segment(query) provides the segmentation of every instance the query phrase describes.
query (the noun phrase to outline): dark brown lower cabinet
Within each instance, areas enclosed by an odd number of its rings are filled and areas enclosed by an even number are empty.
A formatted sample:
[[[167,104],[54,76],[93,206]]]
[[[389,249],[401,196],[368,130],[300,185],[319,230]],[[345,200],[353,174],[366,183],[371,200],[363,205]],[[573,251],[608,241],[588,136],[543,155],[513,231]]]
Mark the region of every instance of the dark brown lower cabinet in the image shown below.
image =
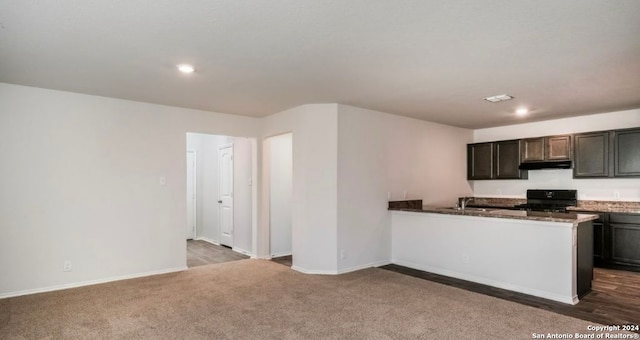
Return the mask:
[[[611,213],[609,217],[610,241],[611,246],[610,257],[610,262],[614,265],[628,267],[633,270],[640,271],[640,215],[634,214]]]
[[[593,221],[593,266],[598,267],[609,268],[640,272],[640,214],[624,213],[607,213],[601,212],[575,211],[580,213],[600,215],[598,219]]]
[[[605,242],[606,238],[605,233],[605,229],[606,219],[608,218],[608,214],[601,213],[599,219],[593,221],[593,238],[594,244],[593,248],[594,262],[594,266],[603,266],[608,259],[605,253],[606,248]]]
[[[577,227],[577,257],[576,266],[577,271],[576,276],[577,294],[580,299],[582,297],[591,291],[593,276],[594,257],[592,256],[594,243],[593,238],[594,234],[591,221],[590,221],[580,223]]]

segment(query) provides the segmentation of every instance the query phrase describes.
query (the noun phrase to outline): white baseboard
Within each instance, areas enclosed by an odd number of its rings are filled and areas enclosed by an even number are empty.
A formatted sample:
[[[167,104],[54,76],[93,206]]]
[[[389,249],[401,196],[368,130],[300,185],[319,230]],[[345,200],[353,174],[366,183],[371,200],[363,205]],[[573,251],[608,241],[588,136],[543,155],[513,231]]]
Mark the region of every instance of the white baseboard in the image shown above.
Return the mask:
[[[333,270],[311,270],[307,269],[297,266],[291,266],[291,269],[305,274],[322,275],[338,275],[337,271]]]
[[[19,291],[0,294],[0,299],[34,294],[61,290],[86,286],[123,280],[156,275],[169,273],[187,270],[188,269],[185,265],[184,267],[173,268],[126,275],[101,279],[84,281],[66,284],[33,289]]]
[[[235,247],[231,247],[232,250],[242,254],[245,255],[252,257],[250,258],[255,258],[255,257],[253,253],[247,250],[241,248]],[[210,239],[206,237],[199,237],[195,240],[199,240],[207,242],[214,245],[221,246],[221,243],[212,239]]]
[[[271,258],[286,256],[288,256],[292,255],[292,252],[290,251],[286,251],[284,252],[283,252],[271,254]]]
[[[339,269],[335,270],[311,270],[297,266],[291,266],[292,269],[305,274],[331,275],[337,275],[355,271],[375,267],[379,267],[385,265],[391,264],[392,262],[388,260],[381,260],[383,261],[378,261],[346,268]]]
[[[391,264],[391,261],[387,260],[383,260],[381,261],[371,262],[371,263],[360,265],[355,266],[346,268],[338,269],[337,274],[342,274],[368,268],[384,266],[385,265]]]
[[[253,253],[244,249],[236,247],[232,247],[232,250],[236,252],[241,253],[241,254],[249,256],[250,258],[254,258],[254,257]]]
[[[390,260],[382,260],[384,261],[380,261],[379,260],[378,265],[374,266],[377,267],[379,267],[392,264],[394,263]]]
[[[455,278],[482,284],[490,286],[531,295],[568,304],[576,305],[579,302],[577,296],[567,296],[558,294],[551,292],[534,289],[518,285],[510,284],[489,279],[482,277],[457,272],[441,268],[418,264],[406,261],[392,259],[391,263],[406,267]]]
[[[216,245],[222,245],[219,242],[209,238],[200,236],[202,237],[195,238],[197,239],[194,240],[199,240],[203,241]]]

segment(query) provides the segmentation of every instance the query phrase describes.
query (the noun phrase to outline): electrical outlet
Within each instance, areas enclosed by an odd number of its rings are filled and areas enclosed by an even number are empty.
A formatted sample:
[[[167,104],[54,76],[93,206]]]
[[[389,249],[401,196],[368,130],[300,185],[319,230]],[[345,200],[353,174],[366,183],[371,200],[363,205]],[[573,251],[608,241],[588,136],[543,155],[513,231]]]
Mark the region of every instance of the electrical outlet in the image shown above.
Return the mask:
[[[403,192],[403,199],[407,199],[407,192],[405,189]]]
[[[346,259],[346,252],[343,248],[340,252],[340,258],[342,259]]]
[[[158,179],[159,185],[164,186],[166,185],[166,177],[162,176],[159,176]]]
[[[390,200],[391,200],[391,196],[392,198],[391,193],[392,192],[387,192],[387,199]]]
[[[500,195],[502,194],[502,189],[498,188],[496,191],[497,194]]]
[[[613,197],[616,198],[620,198],[620,192],[616,190],[617,191],[613,191]]]
[[[465,253],[466,254],[462,254],[462,262],[465,263],[469,263],[469,255]]]
[[[64,260],[63,266],[63,270],[64,272],[68,272],[72,271],[72,265],[71,261],[67,261],[69,260],[65,261]]]

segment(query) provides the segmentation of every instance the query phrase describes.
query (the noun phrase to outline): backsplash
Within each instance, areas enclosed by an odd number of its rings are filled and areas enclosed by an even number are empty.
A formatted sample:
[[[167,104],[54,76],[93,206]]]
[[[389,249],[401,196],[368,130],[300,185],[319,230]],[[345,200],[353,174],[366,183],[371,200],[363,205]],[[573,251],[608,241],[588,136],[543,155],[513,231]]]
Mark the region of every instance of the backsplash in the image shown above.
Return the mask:
[[[598,212],[619,212],[640,213],[640,202],[634,202],[612,201],[597,201],[579,200],[578,203],[577,208],[572,210],[600,211]]]
[[[529,172],[527,180],[496,180],[470,181],[475,197],[481,197],[526,198],[526,189],[574,189],[578,191],[578,200],[634,202],[640,201],[640,178],[631,178],[579,179],[573,179],[572,170],[537,170]]]
[[[515,198],[493,197],[474,197],[472,201],[468,204],[479,206],[503,206],[507,207],[509,206],[513,206],[526,203],[526,199]]]

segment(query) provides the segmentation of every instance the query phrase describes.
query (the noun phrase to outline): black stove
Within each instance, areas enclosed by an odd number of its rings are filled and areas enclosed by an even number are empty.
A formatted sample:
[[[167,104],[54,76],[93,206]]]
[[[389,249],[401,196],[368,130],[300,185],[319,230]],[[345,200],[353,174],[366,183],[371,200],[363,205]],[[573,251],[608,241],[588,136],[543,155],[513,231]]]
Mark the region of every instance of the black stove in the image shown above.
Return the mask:
[[[523,210],[534,211],[557,212],[566,212],[568,206],[577,206],[577,190],[554,190],[532,189],[527,190],[527,204],[516,205],[515,208]]]

